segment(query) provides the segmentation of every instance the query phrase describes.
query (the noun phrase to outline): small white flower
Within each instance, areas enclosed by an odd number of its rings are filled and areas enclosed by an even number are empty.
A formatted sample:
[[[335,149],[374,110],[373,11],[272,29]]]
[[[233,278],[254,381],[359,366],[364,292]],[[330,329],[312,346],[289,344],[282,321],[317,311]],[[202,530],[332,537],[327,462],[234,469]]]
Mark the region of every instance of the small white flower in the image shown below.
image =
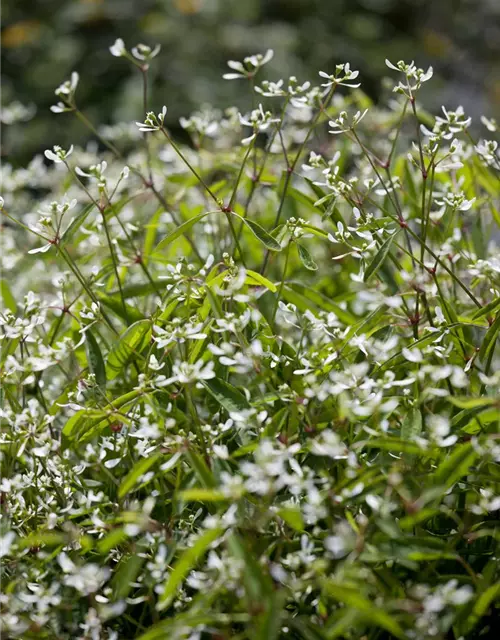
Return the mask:
[[[145,119],[144,123],[136,122],[136,124],[139,128],[140,131],[147,132],[156,131],[161,130],[164,124],[164,120],[167,112],[167,107],[163,105],[162,111],[157,115],[154,114],[154,112],[148,112]]]
[[[275,52],[271,49],[268,49],[265,54],[258,54],[246,57],[242,62],[230,60],[226,64],[237,73],[227,73],[223,75],[223,79],[230,80],[244,78],[251,78],[255,76],[259,69],[273,58]]]
[[[351,70],[349,63],[345,63],[336,65],[335,72],[334,74],[329,74],[323,71],[319,71],[319,75],[328,81],[320,85],[328,89],[333,86],[343,86],[351,88],[358,88],[361,83],[352,83],[351,81],[355,79],[359,76],[359,71],[355,70]]]
[[[410,362],[419,363],[423,362],[423,354],[417,349],[409,349],[405,347],[402,350],[402,354],[404,358]]]
[[[51,160],[55,163],[60,163],[64,162],[67,158],[73,151],[73,146],[72,144],[68,151],[63,150],[61,147],[57,145],[53,147],[53,151],[49,150],[45,150],[44,154],[47,159]]]
[[[142,44],[138,44],[137,46],[132,48],[131,52],[134,57],[139,60],[144,61],[148,61],[152,59],[157,56],[161,49],[161,47],[158,43],[152,50],[148,45]]]
[[[109,49],[112,55],[116,57],[120,57],[125,55],[126,51],[125,45],[123,39],[119,38],[114,41],[116,42],[109,48]]]
[[[493,118],[486,118],[483,114],[480,119],[483,125],[491,132],[496,132],[498,128],[497,121]]]

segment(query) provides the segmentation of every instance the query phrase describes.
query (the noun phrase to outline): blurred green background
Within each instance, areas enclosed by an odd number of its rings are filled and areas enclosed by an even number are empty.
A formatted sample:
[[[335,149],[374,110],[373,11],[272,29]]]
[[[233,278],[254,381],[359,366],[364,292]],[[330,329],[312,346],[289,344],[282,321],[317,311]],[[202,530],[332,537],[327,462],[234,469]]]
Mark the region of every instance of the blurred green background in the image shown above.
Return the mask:
[[[150,105],[155,111],[168,104],[170,126],[205,102],[224,107],[234,104],[244,109],[250,103],[244,82],[222,81],[227,59],[242,59],[245,55],[274,48],[276,57],[266,70],[268,78],[295,76],[316,81],[318,69],[330,70],[336,62],[350,61],[352,67],[361,71],[362,88],[376,99],[386,70],[384,58],[414,60],[422,67],[433,64],[437,76],[425,97],[427,106],[437,109],[441,103],[453,108],[462,103],[470,115],[496,116],[500,109],[500,0],[2,0],[2,104],[8,106],[17,101],[36,110],[36,117],[22,116],[20,122],[9,124],[12,112],[7,109],[3,118],[2,157],[17,165],[28,163],[33,155],[55,144],[85,143],[87,133],[72,115],[53,115],[48,108],[55,103],[54,89],[75,70],[81,75],[77,101],[94,122],[103,124],[143,119],[139,74],[123,59],[111,57],[108,47],[120,36],[129,48],[140,42],[163,45],[151,69],[153,88]]]

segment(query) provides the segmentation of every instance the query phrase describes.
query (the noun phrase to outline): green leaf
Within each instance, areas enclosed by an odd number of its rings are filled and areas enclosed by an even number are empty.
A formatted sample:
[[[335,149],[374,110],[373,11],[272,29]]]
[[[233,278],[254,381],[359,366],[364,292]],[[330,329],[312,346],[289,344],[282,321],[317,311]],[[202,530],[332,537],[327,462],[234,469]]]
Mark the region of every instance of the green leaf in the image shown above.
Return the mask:
[[[272,583],[269,576],[265,574],[262,567],[248,547],[244,540],[236,534],[232,534],[228,540],[228,545],[229,549],[234,556],[241,560],[244,568],[243,579],[246,595],[250,602],[255,603],[265,603],[272,592]]]
[[[473,320],[475,320],[491,313],[497,309],[500,305],[500,297],[498,297],[486,305],[476,311],[472,317]]]
[[[366,269],[364,276],[364,282],[368,282],[371,277],[376,274],[383,264],[390,250],[393,241],[397,234],[397,231],[388,237],[382,244],[372,260]]]
[[[144,239],[143,250],[143,258],[147,261],[153,248],[157,233],[160,219],[164,211],[164,207],[159,207],[153,215],[149,223],[145,227],[146,231]]]
[[[178,494],[179,499],[188,502],[188,501],[211,502],[217,502],[221,501],[228,500],[228,497],[223,493],[219,491],[211,489],[203,488],[195,488],[182,491]]]
[[[118,527],[113,529],[110,533],[103,538],[101,538],[97,544],[97,550],[99,553],[104,555],[110,552],[111,550],[116,548],[124,542],[128,537],[124,527]]]
[[[122,558],[119,563],[114,573],[113,579],[111,584],[113,589],[113,596],[114,600],[120,600],[126,598],[132,588],[132,584],[137,578],[146,559],[145,554],[135,554],[131,556]]]
[[[98,343],[90,328],[85,333],[86,341],[85,343],[90,373],[94,373],[97,384],[102,387],[105,387],[107,381],[105,363]]]
[[[155,248],[154,252],[162,251],[166,249],[170,244],[178,238],[186,233],[199,221],[211,213],[219,213],[215,211],[207,211],[194,216],[180,225],[171,233],[162,240],[160,242]]]
[[[62,235],[60,241],[59,246],[62,247],[66,246],[73,238],[75,234],[78,230],[83,224],[90,213],[94,209],[95,205],[92,203],[83,209],[70,223]]]
[[[473,629],[481,618],[487,614],[491,606],[496,600],[500,599],[500,582],[497,583],[490,586],[480,594],[475,603],[471,614],[467,620],[467,626],[469,631]]]
[[[281,251],[281,245],[264,229],[257,223],[249,219],[238,216],[243,222],[252,232],[259,241],[266,246],[269,250],[276,251]]]
[[[298,243],[296,243],[298,251],[298,254],[302,263],[308,270],[315,271],[318,269],[318,265],[316,264],[308,250],[302,245]]]
[[[17,310],[17,305],[13,295],[12,294],[10,287],[6,279],[2,278],[0,281],[0,293],[4,304],[6,308],[10,310],[15,315]]]
[[[470,468],[478,456],[477,452],[473,448],[471,442],[467,442],[455,447],[450,455],[448,455],[438,467],[431,477],[431,484],[437,486],[450,487],[467,474]]]
[[[297,531],[301,532],[304,531],[304,523],[300,509],[291,507],[283,507],[277,511],[277,515],[287,523],[291,527]]]
[[[277,287],[269,280],[259,273],[249,269],[247,269],[246,272],[247,277],[246,282],[252,284],[256,283],[265,287],[269,290],[274,293],[277,291]]]
[[[199,455],[190,449],[186,450],[186,456],[189,461],[190,465],[196,474],[202,485],[207,489],[213,489],[216,484],[214,476],[204,459]]]
[[[462,409],[475,409],[487,407],[494,406],[500,407],[500,397],[490,397],[486,396],[473,398],[456,396],[449,396],[448,401],[454,405]]]
[[[143,458],[137,462],[121,483],[118,492],[119,499],[123,499],[133,488],[141,477],[157,462],[162,455],[161,453],[157,453],[148,458]]]
[[[148,320],[141,320],[131,325],[121,336],[110,352],[107,359],[107,369],[108,379],[112,379],[116,377],[134,357],[138,356],[145,347],[149,344],[151,337],[151,322]]]
[[[125,312],[123,304],[120,297],[112,295],[108,295],[101,292],[96,292],[97,297],[104,306],[110,309],[113,313],[124,321],[124,323],[128,325],[129,321],[135,322],[144,319],[144,315],[136,308],[128,304],[125,305],[126,313]]]
[[[70,418],[67,421],[62,431],[63,436],[70,438],[74,437],[76,433],[88,425],[97,424],[107,417],[108,413],[100,410],[81,410],[76,413]]]
[[[484,337],[479,352],[479,357],[484,363],[488,358],[495,346],[497,337],[500,330],[500,313],[498,313],[495,318],[494,322],[489,328]]]
[[[170,603],[180,585],[188,574],[206,552],[208,548],[222,533],[223,529],[217,528],[207,530],[188,548],[183,553],[176,562],[166,582],[162,593],[159,599],[160,608],[166,608]]]
[[[202,381],[203,385],[207,390],[219,403],[228,413],[247,410],[251,408],[246,398],[239,390],[229,383],[219,378],[213,378],[213,379]]]
[[[359,591],[349,587],[343,584],[327,581],[324,585],[325,592],[336,601],[341,602],[347,606],[356,610],[370,623],[382,628],[398,638],[404,639],[405,635],[402,629],[393,616],[384,611],[374,603],[362,596]]]
[[[401,453],[416,454],[421,454],[425,451],[416,443],[394,438],[386,437],[388,438],[374,438],[370,440],[356,443],[356,447],[362,448],[379,449],[401,454]]]
[[[416,408],[412,408],[409,412],[405,418],[402,425],[401,430],[401,438],[406,441],[409,440],[413,440],[421,433],[422,429],[422,415],[420,409]]]

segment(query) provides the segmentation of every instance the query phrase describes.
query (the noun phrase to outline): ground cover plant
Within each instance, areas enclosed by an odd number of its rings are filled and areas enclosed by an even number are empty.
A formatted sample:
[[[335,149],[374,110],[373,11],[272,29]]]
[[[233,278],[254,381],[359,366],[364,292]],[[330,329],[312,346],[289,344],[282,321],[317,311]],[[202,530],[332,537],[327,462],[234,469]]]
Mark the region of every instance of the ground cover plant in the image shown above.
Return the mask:
[[[181,143],[169,134],[167,107],[149,104],[148,70],[159,51],[142,45],[129,49],[118,39],[110,53],[136,66],[145,107],[137,122],[103,126],[90,121],[78,99],[78,74],[60,85],[53,110],[60,119],[77,118],[93,135],[87,148],[49,149],[24,169],[2,168],[1,465],[2,638],[108,639],[404,639],[493,637],[499,586],[498,548],[500,375],[496,345],[500,328],[499,165],[494,120],[482,117],[480,134],[471,133],[471,121],[460,107],[445,108],[434,118],[419,101],[419,88],[433,76],[413,64],[386,62],[396,84],[383,105],[373,105],[359,87],[359,74],[346,63],[320,72],[316,84],[302,79],[264,80],[272,64],[272,51],[228,63],[227,82],[239,82],[248,96],[248,114],[230,108],[222,113],[205,106],[181,122],[189,142]]]

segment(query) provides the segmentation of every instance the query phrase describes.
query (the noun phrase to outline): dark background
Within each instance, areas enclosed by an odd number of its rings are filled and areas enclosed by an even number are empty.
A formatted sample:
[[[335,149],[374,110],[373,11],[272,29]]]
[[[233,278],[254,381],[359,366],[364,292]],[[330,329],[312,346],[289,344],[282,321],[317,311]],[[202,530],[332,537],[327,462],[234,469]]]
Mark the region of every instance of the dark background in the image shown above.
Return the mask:
[[[350,61],[352,67],[361,71],[362,88],[376,99],[384,75],[388,74],[383,59],[414,61],[423,68],[432,63],[436,74],[424,98],[429,108],[437,109],[442,103],[453,109],[462,103],[469,115],[498,116],[500,109],[500,0],[8,0],[2,0],[2,105],[8,105],[15,100],[36,106],[36,116],[31,120],[3,126],[2,157],[17,165],[27,163],[34,154],[56,144],[84,143],[88,134],[71,114],[55,115],[48,108],[57,101],[52,91],[76,69],[81,77],[77,93],[79,106],[98,124],[143,119],[139,74],[124,59],[112,57],[107,48],[120,36],[129,48],[140,42],[163,45],[151,69],[153,88],[150,105],[158,112],[163,104],[168,104],[170,125],[205,102],[224,107],[235,104],[241,108],[248,108],[248,94],[243,82],[221,80],[228,59],[241,59],[246,55],[273,48],[276,56],[265,72],[274,79],[294,74],[301,80],[317,81],[317,70],[330,70],[338,62]]]

